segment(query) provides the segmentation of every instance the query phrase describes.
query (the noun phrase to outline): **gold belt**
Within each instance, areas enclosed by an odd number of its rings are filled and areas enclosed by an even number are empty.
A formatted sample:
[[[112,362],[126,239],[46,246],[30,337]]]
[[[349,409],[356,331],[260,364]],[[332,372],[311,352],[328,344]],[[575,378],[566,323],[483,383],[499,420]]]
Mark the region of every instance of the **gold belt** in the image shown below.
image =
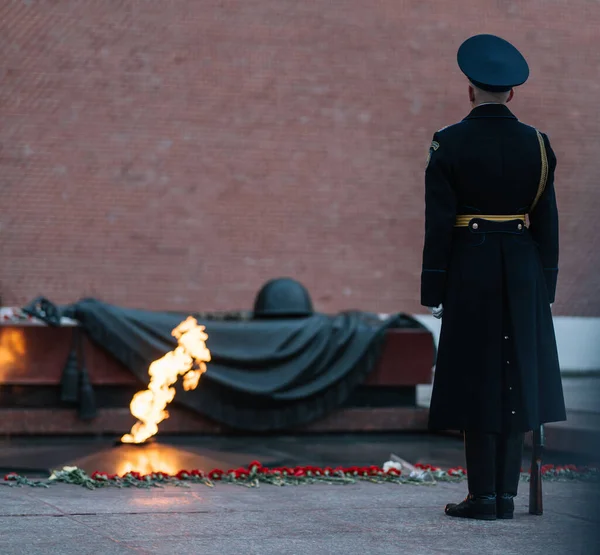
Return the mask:
[[[528,221],[528,215],[524,214],[510,215],[500,215],[469,214],[465,215],[458,215],[456,218],[455,227],[468,227],[470,223],[473,219],[478,219],[497,222],[504,222],[517,220],[521,220],[526,226]]]

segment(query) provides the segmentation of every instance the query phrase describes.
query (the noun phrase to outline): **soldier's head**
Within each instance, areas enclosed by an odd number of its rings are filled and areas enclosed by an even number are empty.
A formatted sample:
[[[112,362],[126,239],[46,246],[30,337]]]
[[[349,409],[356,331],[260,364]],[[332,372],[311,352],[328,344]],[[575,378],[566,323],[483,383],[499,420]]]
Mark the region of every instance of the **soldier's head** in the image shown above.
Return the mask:
[[[512,88],[508,91],[494,92],[485,90],[470,82],[469,81],[468,93],[471,106],[474,107],[486,103],[490,103],[505,104],[511,101],[514,96],[514,89]]]
[[[511,44],[502,38],[492,35],[476,35],[466,40],[459,49],[457,56],[458,65],[469,81],[469,100],[473,106],[489,102],[505,104],[514,97],[514,88],[522,84],[529,78],[529,68],[527,62],[519,51]]]

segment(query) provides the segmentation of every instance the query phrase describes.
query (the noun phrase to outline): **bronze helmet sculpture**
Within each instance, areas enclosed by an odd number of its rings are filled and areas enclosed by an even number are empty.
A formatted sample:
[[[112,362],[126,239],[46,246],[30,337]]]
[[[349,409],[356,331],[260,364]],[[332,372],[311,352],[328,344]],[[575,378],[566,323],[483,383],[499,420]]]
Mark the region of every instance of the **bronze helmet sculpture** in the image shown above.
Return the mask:
[[[265,283],[256,296],[254,306],[254,318],[288,318],[307,317],[313,315],[313,308],[310,296],[306,288],[299,282],[291,278],[276,278]]]

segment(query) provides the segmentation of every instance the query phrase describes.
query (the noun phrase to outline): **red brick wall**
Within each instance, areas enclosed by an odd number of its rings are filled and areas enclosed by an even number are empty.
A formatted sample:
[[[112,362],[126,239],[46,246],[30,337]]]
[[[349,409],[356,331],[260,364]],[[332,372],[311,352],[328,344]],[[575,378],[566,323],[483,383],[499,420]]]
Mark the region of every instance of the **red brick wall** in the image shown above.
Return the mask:
[[[562,216],[562,257],[557,313],[600,316],[599,187],[600,10],[596,2],[454,0],[450,2],[383,0],[169,0],[5,1],[0,6],[0,192],[0,293],[4,304],[22,303],[41,293],[60,303],[92,295],[117,304],[162,309],[230,309],[250,307],[256,291],[265,280],[282,274],[297,277],[309,287],[318,310],[354,309],[418,311],[420,261],[423,224],[423,169],[432,132],[466,115],[466,84],[455,63],[456,48],[468,35],[480,32],[499,33],[522,48],[532,67],[531,81],[519,91],[511,107],[523,119],[549,133],[559,159],[557,188]]]

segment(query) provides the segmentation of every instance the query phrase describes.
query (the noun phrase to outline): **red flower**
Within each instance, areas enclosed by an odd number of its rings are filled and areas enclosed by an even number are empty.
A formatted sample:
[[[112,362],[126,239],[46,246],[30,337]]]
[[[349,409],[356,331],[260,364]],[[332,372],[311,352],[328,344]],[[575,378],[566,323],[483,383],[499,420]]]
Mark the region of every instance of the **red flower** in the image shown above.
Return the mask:
[[[369,467],[368,470],[369,475],[374,476],[380,474],[381,470],[379,467],[373,465]]]
[[[176,478],[179,480],[184,480],[188,478],[189,478],[190,474],[185,470],[181,470],[176,474]]]
[[[260,462],[256,461],[252,461],[248,466],[248,469],[251,470],[254,468],[257,470],[261,469],[263,466]]]
[[[214,480],[221,480],[224,474],[224,472],[220,469],[215,469],[211,471],[210,471],[208,475],[209,479]]]
[[[300,478],[298,477],[302,477],[306,476],[306,472],[303,468],[299,468],[294,472],[294,476]]]
[[[107,475],[107,477],[109,480],[115,480],[119,477],[118,476],[117,474],[111,474]]]
[[[399,476],[401,475],[401,471],[393,467],[388,469],[387,474],[392,475]]]
[[[249,477],[249,473],[250,474],[248,470],[244,468],[238,468],[237,470],[233,471],[235,478],[245,478]]]
[[[194,477],[203,477],[204,475],[203,471],[196,469],[194,469],[190,471],[190,475]]]
[[[97,480],[106,480],[108,479],[108,475],[105,473],[100,472],[98,471],[94,471],[91,476],[92,479]]]
[[[18,474],[14,472],[12,472],[4,476],[4,481],[13,481],[17,480],[18,476]]]

